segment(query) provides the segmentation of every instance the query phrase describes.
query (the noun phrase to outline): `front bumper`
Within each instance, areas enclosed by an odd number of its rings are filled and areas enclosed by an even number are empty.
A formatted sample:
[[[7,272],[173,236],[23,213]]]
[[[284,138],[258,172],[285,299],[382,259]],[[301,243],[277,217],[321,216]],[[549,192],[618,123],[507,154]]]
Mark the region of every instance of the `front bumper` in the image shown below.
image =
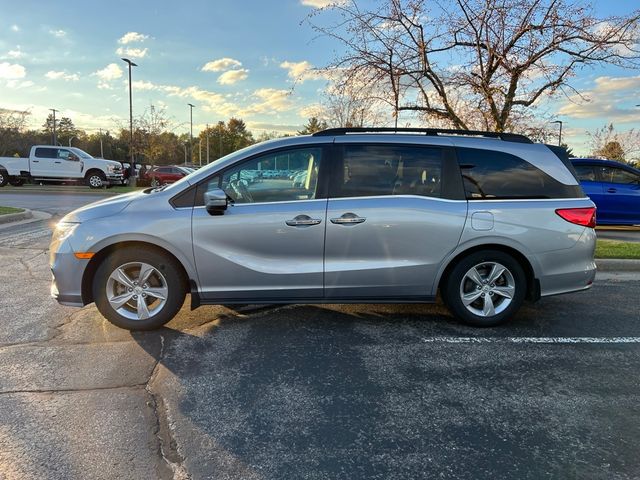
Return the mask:
[[[67,239],[55,245],[51,244],[50,257],[50,268],[52,273],[51,296],[62,305],[81,307],[85,305],[82,298],[82,280],[84,272],[89,260],[81,259],[76,258],[70,245]]]
[[[114,184],[118,185],[122,184],[123,178],[124,180],[124,175],[121,173],[117,174],[113,174],[107,175],[107,182],[110,184]]]

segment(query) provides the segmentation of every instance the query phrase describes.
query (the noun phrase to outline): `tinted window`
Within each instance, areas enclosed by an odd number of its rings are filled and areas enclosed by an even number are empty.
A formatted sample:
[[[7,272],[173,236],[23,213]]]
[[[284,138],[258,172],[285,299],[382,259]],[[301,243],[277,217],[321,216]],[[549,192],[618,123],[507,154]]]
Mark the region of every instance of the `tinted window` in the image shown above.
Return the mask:
[[[442,163],[443,149],[427,147],[395,145],[345,145],[343,149],[342,162],[338,167],[334,180],[332,196],[337,197],[381,196],[392,195],[416,195],[434,197],[441,197]]]
[[[204,205],[204,193],[215,188],[222,188],[235,203],[255,203],[285,201],[307,200],[316,198],[319,170],[322,157],[322,148],[315,147],[288,150],[265,154],[233,166],[216,176],[199,185],[197,194],[196,205]]]
[[[584,195],[579,185],[564,185],[526,161],[514,155],[490,150],[471,149],[459,148],[458,153],[458,159],[464,183],[467,199],[506,199],[529,198],[568,198],[583,197]]]
[[[602,181],[612,183],[631,184],[640,182],[640,176],[633,173],[620,168],[612,167],[599,167],[600,174]]]
[[[35,156],[38,158],[57,158],[57,153],[58,149],[54,148],[36,148],[35,152]]]
[[[580,181],[595,181],[596,177],[594,167],[590,165],[575,165],[574,167],[577,173],[577,176]]]

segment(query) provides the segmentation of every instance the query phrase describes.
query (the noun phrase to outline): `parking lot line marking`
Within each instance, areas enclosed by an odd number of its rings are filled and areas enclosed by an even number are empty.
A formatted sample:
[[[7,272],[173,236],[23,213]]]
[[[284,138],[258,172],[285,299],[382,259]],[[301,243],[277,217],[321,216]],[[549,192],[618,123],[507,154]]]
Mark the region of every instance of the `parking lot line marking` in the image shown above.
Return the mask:
[[[427,337],[422,339],[426,343],[510,343],[521,344],[525,343],[540,344],[629,344],[640,343],[640,337],[451,337],[440,336],[436,337]]]

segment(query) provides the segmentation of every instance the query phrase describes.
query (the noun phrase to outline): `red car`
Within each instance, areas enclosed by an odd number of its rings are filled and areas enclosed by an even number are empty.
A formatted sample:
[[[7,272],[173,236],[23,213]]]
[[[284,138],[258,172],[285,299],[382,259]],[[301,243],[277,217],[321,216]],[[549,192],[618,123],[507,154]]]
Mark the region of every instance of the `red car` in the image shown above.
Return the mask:
[[[153,168],[148,174],[149,179],[150,177],[151,186],[157,186],[165,184],[174,183],[192,172],[184,167],[174,166],[161,166]]]

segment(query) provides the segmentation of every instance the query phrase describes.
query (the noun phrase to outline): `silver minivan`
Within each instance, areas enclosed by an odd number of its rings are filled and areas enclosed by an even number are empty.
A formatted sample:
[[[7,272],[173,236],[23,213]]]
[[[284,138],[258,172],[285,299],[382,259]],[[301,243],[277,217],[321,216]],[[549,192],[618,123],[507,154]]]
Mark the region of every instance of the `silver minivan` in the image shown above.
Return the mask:
[[[512,318],[524,300],[588,289],[594,280],[595,206],[583,193],[564,151],[515,134],[425,129],[345,128],[260,143],[228,155],[172,184],[107,199],[71,212],[58,223],[51,241],[52,296],[64,305],[81,306],[94,302],[102,315],[117,326],[134,330],[158,328],[175,317],[190,292],[192,309],[204,304],[293,303],[433,303],[438,292],[456,318],[476,326],[493,326]]]

